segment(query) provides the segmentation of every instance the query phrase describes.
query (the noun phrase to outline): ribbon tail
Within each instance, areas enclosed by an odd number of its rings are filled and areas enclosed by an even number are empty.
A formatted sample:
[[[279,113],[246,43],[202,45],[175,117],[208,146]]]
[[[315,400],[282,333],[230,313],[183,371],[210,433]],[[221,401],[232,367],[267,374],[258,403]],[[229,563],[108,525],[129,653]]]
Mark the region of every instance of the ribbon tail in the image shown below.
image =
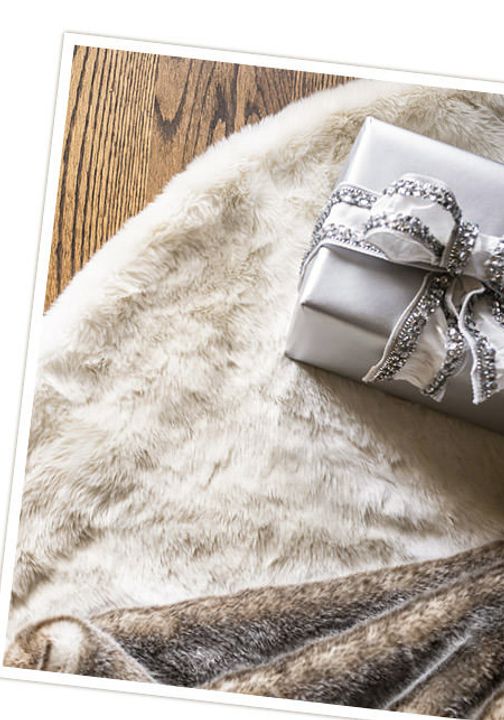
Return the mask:
[[[449,379],[461,371],[465,363],[467,345],[463,335],[458,326],[458,316],[452,297],[454,281],[445,275],[432,274],[427,276],[420,290],[399,321],[393,331],[379,363],[371,368],[363,379],[367,382],[393,379],[406,381],[419,389],[425,395],[436,401],[443,399]]]
[[[439,401],[443,399],[448,381],[453,377],[462,371],[465,364],[467,353],[467,346],[464,336],[459,327],[457,311],[453,299],[454,283],[447,292],[443,301],[443,309],[446,321],[446,330],[444,334],[444,358],[442,363],[430,383],[425,386],[421,389],[422,394],[427,396],[434,400]]]
[[[364,382],[380,381],[396,379],[404,380],[415,386],[434,399],[438,400],[442,398],[446,382],[450,376],[460,369],[465,351],[465,344],[458,330],[455,317],[446,314],[446,293],[451,281],[450,276],[430,273],[426,277],[416,296],[403,313],[388,339],[382,356],[378,363],[372,367],[363,378]]]
[[[483,284],[466,294],[460,311],[459,322],[459,327],[469,346],[472,357],[471,379],[473,394],[473,404],[480,404],[504,388],[504,303],[500,297],[490,292]]]

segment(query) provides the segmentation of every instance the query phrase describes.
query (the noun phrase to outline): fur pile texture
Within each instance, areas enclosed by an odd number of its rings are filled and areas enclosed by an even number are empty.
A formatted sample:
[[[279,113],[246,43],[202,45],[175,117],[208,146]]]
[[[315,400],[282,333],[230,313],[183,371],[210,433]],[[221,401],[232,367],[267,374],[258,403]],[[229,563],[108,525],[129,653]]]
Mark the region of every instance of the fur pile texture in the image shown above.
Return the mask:
[[[292,362],[282,354],[295,297],[299,266],[316,218],[338,178],[338,174],[365,116],[370,115],[504,162],[504,99],[496,95],[358,81],[312,96],[214,146],[170,182],[159,198],[126,225],[79,273],[45,317],[20,526],[9,636],[23,625],[59,614],[86,616],[119,607],[164,604],[202,595],[235,592],[241,588],[338,577],[356,571],[445,555],[501,536],[504,526],[504,438],[339,377]]]
[[[274,697],[481,720],[497,717],[504,695],[504,640],[501,632],[504,619],[504,545],[501,541],[445,559],[423,562],[317,582],[246,590],[230,596],[212,596],[165,606],[117,609],[87,618],[57,617],[23,628],[7,652],[5,662],[10,666],[153,683],[160,683]]]

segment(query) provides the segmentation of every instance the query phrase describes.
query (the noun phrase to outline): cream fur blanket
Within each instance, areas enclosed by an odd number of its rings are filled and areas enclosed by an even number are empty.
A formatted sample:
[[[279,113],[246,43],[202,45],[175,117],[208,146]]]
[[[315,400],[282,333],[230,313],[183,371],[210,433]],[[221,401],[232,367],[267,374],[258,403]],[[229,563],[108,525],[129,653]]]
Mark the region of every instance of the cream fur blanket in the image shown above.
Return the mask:
[[[504,528],[504,438],[324,372],[295,364],[282,355],[286,332],[295,297],[299,264],[315,222],[365,116],[369,114],[504,162],[504,98],[492,95],[358,81],[308,98],[216,145],[171,181],[156,201],[134,218],[88,263],[45,317],[20,530],[10,633],[27,621],[59,613],[83,615],[117,606],[172,602],[191,596],[232,591],[245,587],[331,577],[357,570],[443,555],[500,536]]]

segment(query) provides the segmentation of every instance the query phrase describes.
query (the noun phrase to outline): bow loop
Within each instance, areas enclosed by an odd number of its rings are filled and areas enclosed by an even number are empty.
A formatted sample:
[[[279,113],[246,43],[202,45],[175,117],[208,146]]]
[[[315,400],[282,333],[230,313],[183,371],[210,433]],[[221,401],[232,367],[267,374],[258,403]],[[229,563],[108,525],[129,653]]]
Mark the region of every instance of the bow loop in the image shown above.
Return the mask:
[[[411,304],[404,311],[389,337],[382,358],[363,378],[366,382],[395,379],[405,380],[419,388],[421,392],[437,400],[442,400],[448,380],[463,368],[468,353],[472,358],[471,377],[474,403],[481,403],[504,388],[504,238],[481,234],[478,225],[464,219],[454,193],[441,181],[421,175],[406,174],[379,193],[348,183],[342,183],[335,190],[315,227],[312,246],[302,264],[301,274],[321,247],[346,247],[396,263],[426,269],[425,280]]]
[[[417,262],[421,262],[422,254],[426,264],[438,266],[456,228],[457,221],[454,216],[459,217],[458,206],[444,185],[437,185],[433,179],[421,176],[406,175],[397,182],[388,186],[373,205],[369,225],[368,235],[376,237],[377,233],[383,234],[382,229],[387,228],[403,233],[402,242],[404,246],[404,234],[412,241],[416,242]],[[448,197],[452,202],[447,202]]]

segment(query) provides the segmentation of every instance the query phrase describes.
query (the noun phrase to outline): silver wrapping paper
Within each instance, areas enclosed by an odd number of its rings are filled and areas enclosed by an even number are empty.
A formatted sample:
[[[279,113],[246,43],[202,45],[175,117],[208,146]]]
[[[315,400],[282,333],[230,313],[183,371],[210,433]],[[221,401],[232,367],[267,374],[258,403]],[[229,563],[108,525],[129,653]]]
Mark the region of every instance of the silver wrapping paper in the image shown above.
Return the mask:
[[[351,250],[321,248],[307,269],[300,288],[288,334],[286,353],[290,358],[332,371],[355,380],[361,380],[369,368],[380,359],[389,336],[404,309],[418,292],[425,274],[422,270],[398,265]],[[479,224],[482,232],[504,236],[504,165],[494,162],[440,142],[382,122],[372,118],[367,118],[355,142],[340,179],[379,191],[405,173],[416,173],[440,179],[453,190],[466,218]],[[468,361],[464,370],[450,381],[443,402],[438,403],[420,394],[416,388],[401,380],[373,383],[373,387],[504,434],[504,391],[479,405],[473,405]]]

